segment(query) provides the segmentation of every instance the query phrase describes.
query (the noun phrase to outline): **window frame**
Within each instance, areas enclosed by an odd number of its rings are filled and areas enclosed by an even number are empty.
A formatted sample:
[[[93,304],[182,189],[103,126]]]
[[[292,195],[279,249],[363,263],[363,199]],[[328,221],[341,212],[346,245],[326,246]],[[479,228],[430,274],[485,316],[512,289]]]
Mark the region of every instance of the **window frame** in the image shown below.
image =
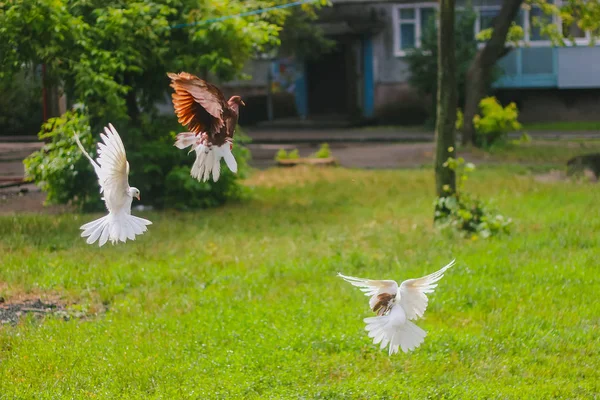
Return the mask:
[[[531,16],[530,11],[533,6],[522,6],[521,9],[523,13],[523,19],[524,39],[518,42],[518,46],[523,47],[553,47],[552,41],[548,39],[536,40],[531,40]],[[501,7],[500,5],[490,5],[488,6],[474,6],[473,8],[477,15],[475,26],[475,36],[480,32],[481,25],[480,16],[480,10],[495,10],[500,11]],[[591,44],[591,32],[587,30],[585,32],[585,38],[575,38],[575,44],[563,37],[564,41],[566,47],[579,46],[585,46]],[[559,15],[554,14],[552,17],[552,23],[557,25],[559,33],[563,35],[563,29],[562,20]],[[560,7],[562,4],[562,0],[555,0],[555,4]],[[478,43],[479,48],[483,47],[486,43]],[[600,46],[600,43],[595,44]],[[507,45],[513,45],[512,43]]]
[[[400,17],[400,9],[413,9],[415,13],[414,23],[415,27],[415,44],[414,49],[419,49],[421,46],[421,39],[423,27],[421,25],[421,9],[433,9],[437,13],[439,9],[437,2],[425,2],[421,3],[417,3],[397,4],[393,6],[392,11],[393,30],[394,38],[393,42],[394,48],[394,57],[405,57],[410,49],[403,50],[401,47],[401,33],[400,24],[402,20]]]
[[[400,16],[400,9],[413,9],[415,13],[414,23],[415,27],[415,49],[421,48],[421,40],[423,28],[421,25],[421,9],[434,9],[435,13],[439,12],[439,4],[436,2],[423,2],[419,3],[394,4],[392,8],[393,34],[394,57],[405,57],[410,49],[405,50],[401,49],[401,33],[400,24],[402,20]],[[553,47],[552,41],[548,39],[536,40],[531,40],[531,16],[530,9],[535,6],[522,6],[523,19],[524,39],[518,42],[518,46],[523,47]],[[502,7],[499,5],[481,5],[472,7],[477,15],[474,26],[475,36],[481,31],[481,10],[495,10],[499,12]],[[585,30],[585,38],[575,38],[575,44],[563,37],[566,47],[579,46],[585,46],[591,44],[591,31]],[[563,26],[561,17],[556,14],[552,16],[552,23],[556,24],[561,35],[563,34]],[[555,0],[555,4],[560,7],[562,4],[562,0]],[[465,10],[465,7],[456,7],[456,11]],[[479,43],[477,47],[482,48],[486,43]],[[600,40],[596,42],[596,46],[600,46]]]

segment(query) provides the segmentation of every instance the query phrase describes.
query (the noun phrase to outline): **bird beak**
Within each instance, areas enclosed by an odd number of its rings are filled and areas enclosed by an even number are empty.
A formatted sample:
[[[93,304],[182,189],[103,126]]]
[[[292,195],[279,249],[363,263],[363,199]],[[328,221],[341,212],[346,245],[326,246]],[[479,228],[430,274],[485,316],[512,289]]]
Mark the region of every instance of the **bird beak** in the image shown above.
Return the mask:
[[[140,195],[137,195],[136,197],[138,200],[139,202],[140,200]]]
[[[245,102],[242,100],[240,100],[241,105],[246,106]]]

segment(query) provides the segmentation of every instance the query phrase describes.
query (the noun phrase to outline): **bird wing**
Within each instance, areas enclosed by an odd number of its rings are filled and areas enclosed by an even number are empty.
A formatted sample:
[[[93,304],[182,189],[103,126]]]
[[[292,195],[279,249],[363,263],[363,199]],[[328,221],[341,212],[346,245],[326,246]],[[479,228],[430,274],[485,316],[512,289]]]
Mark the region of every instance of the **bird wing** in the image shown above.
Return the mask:
[[[102,185],[103,175],[102,170],[99,164],[94,160],[92,158],[83,146],[77,134],[76,135],[75,133],[74,138],[78,146],[86,158],[89,160],[93,167],[98,178],[98,181],[101,187],[100,190],[101,194],[102,192]]]
[[[396,282],[392,280],[374,280],[345,276],[338,272],[338,276],[355,286],[360,288],[366,296],[370,296],[369,305],[371,309],[381,315],[387,311],[396,295],[397,294],[398,286]]]
[[[171,86],[175,91],[172,96],[174,107],[179,123],[185,126],[191,131],[197,134],[203,132],[216,132],[224,126],[223,112],[227,105],[225,98],[221,91],[215,86],[191,74],[184,72],[178,74],[172,73],[167,74],[171,80]]]
[[[400,286],[400,297],[399,304],[404,310],[408,319],[413,320],[422,317],[428,305],[428,298],[425,293],[432,293],[437,286],[437,282],[443,277],[445,271],[454,265],[455,259],[438,271],[427,276],[415,279],[411,279],[403,281]]]
[[[115,211],[121,208],[126,201],[128,196],[129,184],[128,185],[129,164],[126,158],[125,150],[121,139],[118,133],[110,123],[109,126],[104,128],[104,132],[101,136],[103,142],[98,143],[98,156],[97,161],[102,171],[101,182],[101,186],[104,192],[104,198],[109,211]]]

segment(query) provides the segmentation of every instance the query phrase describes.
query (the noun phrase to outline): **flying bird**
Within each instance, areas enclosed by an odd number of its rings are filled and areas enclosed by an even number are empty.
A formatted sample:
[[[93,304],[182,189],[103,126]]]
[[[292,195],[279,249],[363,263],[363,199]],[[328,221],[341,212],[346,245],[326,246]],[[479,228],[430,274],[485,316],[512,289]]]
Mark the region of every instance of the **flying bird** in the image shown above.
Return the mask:
[[[77,144],[83,153],[90,161],[97,175],[100,186],[100,192],[105,194],[103,198],[109,213],[105,216],[81,226],[82,232],[81,237],[88,237],[86,243],[91,244],[99,240],[99,246],[103,246],[109,239],[113,244],[119,241],[124,242],[128,239],[135,240],[135,235],[140,235],[147,230],[146,226],[152,224],[151,221],[131,215],[131,207],[134,197],[140,200],[140,191],[134,187],[130,187],[128,181],[129,165],[121,138],[113,126],[109,124],[101,135],[103,142],[98,143],[98,157],[95,162],[84,148],[76,134],[75,139]]]
[[[232,153],[234,132],[238,121],[240,105],[245,105],[240,96],[232,96],[229,100],[225,100],[223,93],[215,86],[189,73],[183,72],[178,74],[172,73],[167,74],[171,80],[171,86],[175,91],[172,95],[173,105],[179,122],[190,131],[178,134],[175,146],[181,150],[191,145],[196,154],[196,158],[191,170],[191,175],[199,181],[207,181],[212,173],[213,181],[218,181],[220,174],[220,159],[224,159],[227,166],[232,172],[237,173],[237,163]]]
[[[380,343],[380,348],[384,349],[389,343],[389,355],[397,353],[400,348],[406,353],[418,347],[424,340],[426,332],[410,321],[422,318],[428,304],[427,293],[432,293],[438,282],[443,276],[445,271],[453,265],[455,260],[438,271],[422,278],[406,280],[399,285],[394,280],[372,280],[346,276],[338,273],[338,276],[360,289],[367,296],[371,296],[369,303],[370,307],[378,316],[364,319],[369,337],[373,338],[374,344]]]

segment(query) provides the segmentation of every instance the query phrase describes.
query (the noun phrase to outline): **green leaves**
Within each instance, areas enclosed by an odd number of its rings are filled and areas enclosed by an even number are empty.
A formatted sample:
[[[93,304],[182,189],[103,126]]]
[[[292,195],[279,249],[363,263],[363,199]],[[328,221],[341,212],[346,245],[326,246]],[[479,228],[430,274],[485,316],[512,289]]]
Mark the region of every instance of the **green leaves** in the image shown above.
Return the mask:
[[[517,121],[518,117],[518,110],[516,104],[512,102],[504,108],[495,97],[486,97],[480,101],[479,107],[481,111],[481,115],[475,115],[473,122],[477,133],[476,142],[479,146],[487,147],[491,146],[498,142],[506,140],[506,136],[509,132],[521,130],[521,124]]]
[[[481,200],[472,198],[469,194],[464,191],[464,184],[468,178],[468,174],[476,169],[474,163],[465,163],[464,158],[460,157],[457,159],[450,157],[444,164],[445,167],[455,171],[457,179],[457,185],[456,192],[452,194],[448,188],[448,195],[439,197],[435,202],[434,220],[437,226],[443,229],[452,229],[458,231],[463,235],[472,239],[480,237],[484,238],[510,232],[511,219],[495,213]]]
[[[77,146],[73,136],[77,135],[90,154],[94,154],[93,141],[88,118],[85,114],[71,110],[61,117],[48,120],[43,126],[38,135],[39,139],[47,142],[42,149],[32,154],[24,160],[26,178],[36,182],[47,195],[47,203],[58,204],[70,203],[86,209],[102,209],[97,181],[93,168]]]
[[[162,206],[173,200],[191,207],[221,204],[228,198],[236,197],[240,188],[237,182],[249,153],[240,143],[237,133],[235,150],[241,171],[237,176],[224,172],[218,184],[189,184],[189,168],[193,160],[173,148],[172,141],[164,142],[168,132],[155,114],[155,103],[164,100],[168,87],[167,71],[187,71],[212,80],[230,80],[241,75],[242,68],[255,55],[279,46],[281,27],[291,14],[297,15],[300,9],[279,9],[257,15],[234,17],[241,13],[289,3],[285,0],[267,1],[255,0],[206,1],[186,0],[124,1],[120,0],[14,0],[0,3],[0,79],[7,83],[25,66],[47,65],[47,84],[64,87],[70,102],[85,105],[86,117],[73,111],[52,121],[43,130],[52,141],[44,150],[33,155],[26,162],[29,177],[47,191],[49,202],[87,204],[97,190],[96,180],[90,173],[81,181],[76,171],[92,172],[70,140],[73,132],[80,131],[93,136],[111,121],[122,133],[132,167],[131,180],[156,206]],[[307,5],[301,9],[312,11],[316,6]],[[168,122],[174,127],[175,118],[171,117]],[[182,191],[177,190],[176,184],[182,184]],[[202,196],[206,201],[193,201]]]

